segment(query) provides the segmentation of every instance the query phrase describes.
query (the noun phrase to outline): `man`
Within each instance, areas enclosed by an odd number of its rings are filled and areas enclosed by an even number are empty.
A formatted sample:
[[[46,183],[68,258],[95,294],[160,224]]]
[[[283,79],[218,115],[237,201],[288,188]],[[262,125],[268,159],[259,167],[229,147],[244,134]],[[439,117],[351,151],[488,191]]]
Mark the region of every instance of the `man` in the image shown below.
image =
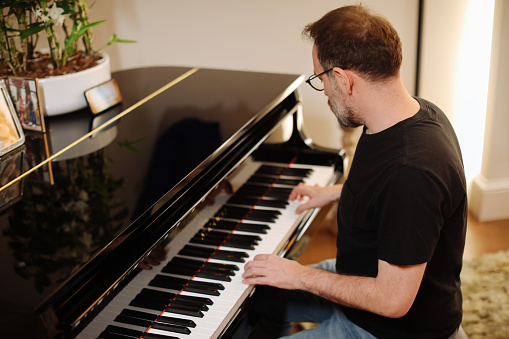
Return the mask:
[[[295,334],[295,338],[344,337],[361,338],[449,338],[457,332],[462,319],[462,303],[459,274],[461,270],[466,228],[467,203],[466,186],[460,149],[454,132],[444,113],[430,102],[410,95],[404,87],[399,72],[402,59],[401,44],[397,33],[388,21],[360,5],[337,8],[316,22],[306,26],[303,33],[314,42],[312,53],[315,74],[306,81],[328,97],[329,106],[341,125],[348,127],[364,126],[346,182],[342,185],[327,187],[297,186],[290,195],[290,199],[310,198],[297,211],[323,206],[339,198],[337,256],[335,262],[327,261],[313,268],[273,255],[259,255],[245,265],[244,284],[267,285],[279,288],[273,295],[273,302],[264,313],[264,325],[255,330],[280,331],[273,336],[289,335],[285,322],[306,321],[321,323],[318,327]]]

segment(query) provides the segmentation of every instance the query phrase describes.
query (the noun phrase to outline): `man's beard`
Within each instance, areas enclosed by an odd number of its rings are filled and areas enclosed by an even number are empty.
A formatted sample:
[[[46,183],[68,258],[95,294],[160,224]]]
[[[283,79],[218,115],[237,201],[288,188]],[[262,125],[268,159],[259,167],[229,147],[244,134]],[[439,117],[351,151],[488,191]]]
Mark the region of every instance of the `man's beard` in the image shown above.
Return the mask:
[[[348,104],[347,103],[343,94],[333,81],[331,82],[331,86],[333,97],[328,99],[328,104],[331,110],[336,117],[340,125],[345,128],[352,128],[364,125],[359,116],[356,112],[355,109]]]

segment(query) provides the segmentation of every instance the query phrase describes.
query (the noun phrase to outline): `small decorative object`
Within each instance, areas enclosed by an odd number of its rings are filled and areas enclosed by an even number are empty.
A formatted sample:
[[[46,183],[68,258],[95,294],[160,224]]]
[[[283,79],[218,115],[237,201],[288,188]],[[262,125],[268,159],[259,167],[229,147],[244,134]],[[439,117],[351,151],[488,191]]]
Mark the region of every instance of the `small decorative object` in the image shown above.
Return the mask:
[[[114,106],[120,103],[122,99],[118,86],[114,78],[110,80],[86,91],[85,90],[85,95],[88,104],[93,114],[97,114],[103,112],[109,108]]]
[[[5,81],[3,78],[0,82],[0,157],[4,154],[16,148],[24,143],[25,138],[10,96],[5,85]]]
[[[44,118],[40,109],[37,85],[37,79],[14,77],[8,77],[8,89],[11,95],[13,104],[18,114],[19,120],[23,129],[45,132]]]
[[[86,101],[83,95],[84,91],[110,79],[109,59],[105,53],[101,52],[103,48],[115,42],[135,42],[133,41],[120,39],[114,34],[104,46],[96,50],[92,45],[92,33],[91,28],[104,22],[105,20],[90,22],[88,16],[87,0],[0,0],[2,11],[0,18],[0,76],[37,78],[40,92],[40,106],[45,115],[59,115],[87,107]],[[53,85],[53,81],[65,77],[76,83],[68,83]],[[102,70],[96,76],[93,70],[98,68]],[[86,78],[82,78],[76,74],[84,74]],[[76,89],[76,94],[72,93],[69,89]]]

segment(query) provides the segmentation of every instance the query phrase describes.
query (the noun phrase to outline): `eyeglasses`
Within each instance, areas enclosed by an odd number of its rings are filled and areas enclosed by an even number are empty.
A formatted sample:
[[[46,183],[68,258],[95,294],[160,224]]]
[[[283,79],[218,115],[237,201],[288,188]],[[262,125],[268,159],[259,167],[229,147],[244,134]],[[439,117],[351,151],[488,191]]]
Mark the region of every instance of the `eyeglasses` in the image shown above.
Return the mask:
[[[335,68],[331,68],[321,73],[316,75],[314,74],[309,77],[305,82],[309,84],[312,88],[318,91],[323,91],[324,89],[323,81],[319,78],[322,75],[333,70]]]

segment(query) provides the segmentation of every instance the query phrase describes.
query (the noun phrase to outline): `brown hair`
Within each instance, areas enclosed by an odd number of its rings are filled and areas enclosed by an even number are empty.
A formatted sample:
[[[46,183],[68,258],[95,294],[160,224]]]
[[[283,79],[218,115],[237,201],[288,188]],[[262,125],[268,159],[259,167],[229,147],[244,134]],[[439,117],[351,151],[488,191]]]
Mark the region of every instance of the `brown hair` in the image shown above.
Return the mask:
[[[310,38],[317,47],[319,62],[324,69],[339,67],[356,71],[370,81],[379,81],[392,76],[398,75],[402,60],[402,49],[400,40],[397,32],[387,19],[373,13],[361,5],[343,7],[330,11],[319,20],[306,26],[302,33],[306,37]]]

